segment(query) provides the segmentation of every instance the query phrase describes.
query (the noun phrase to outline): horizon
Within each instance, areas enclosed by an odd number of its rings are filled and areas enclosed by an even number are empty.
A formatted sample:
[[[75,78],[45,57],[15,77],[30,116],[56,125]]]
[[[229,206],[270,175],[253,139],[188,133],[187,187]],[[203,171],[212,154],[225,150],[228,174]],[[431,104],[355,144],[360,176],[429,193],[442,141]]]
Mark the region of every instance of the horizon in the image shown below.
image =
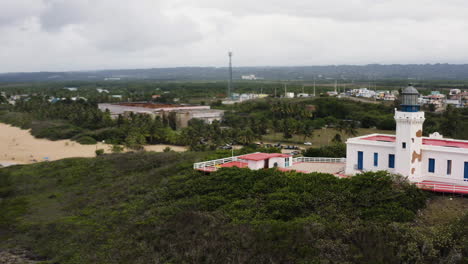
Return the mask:
[[[308,67],[329,67],[333,66],[335,67],[350,66],[355,67],[378,66],[407,66],[411,65],[422,66],[448,65],[459,66],[463,66],[468,65],[468,63],[439,63],[434,63],[393,63],[389,64],[381,63],[355,64],[335,64],[313,65],[262,65],[254,66],[238,65],[240,66],[234,65],[232,67],[233,69],[238,68],[285,68]],[[170,67],[147,67],[125,68],[109,68],[95,69],[73,70],[62,70],[64,71],[56,70],[22,71],[12,72],[0,72],[0,74],[18,74],[41,73],[66,73],[89,72],[114,71],[125,70],[140,70],[163,69],[193,68],[221,68],[219,69],[229,68],[229,66],[174,66]]]

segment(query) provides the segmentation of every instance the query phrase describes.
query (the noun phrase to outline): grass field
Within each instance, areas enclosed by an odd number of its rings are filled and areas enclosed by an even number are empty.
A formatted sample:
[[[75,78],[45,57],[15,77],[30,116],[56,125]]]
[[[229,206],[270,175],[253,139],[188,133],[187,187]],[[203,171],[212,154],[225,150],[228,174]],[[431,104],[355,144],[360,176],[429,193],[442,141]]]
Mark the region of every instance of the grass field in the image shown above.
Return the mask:
[[[271,133],[262,137],[263,142],[271,143],[275,143],[280,142],[284,144],[293,144],[298,145],[304,147],[310,147],[303,144],[305,142],[311,142],[313,147],[319,147],[324,146],[329,144],[333,138],[337,133],[342,135],[341,136],[344,143],[348,137],[354,137],[343,133],[340,133],[334,129],[328,128],[320,129],[314,130],[313,137],[305,139],[302,135],[293,135],[293,137],[289,139],[283,139],[283,133]],[[372,129],[359,128],[357,136],[375,133],[390,134],[395,134],[395,131]]]

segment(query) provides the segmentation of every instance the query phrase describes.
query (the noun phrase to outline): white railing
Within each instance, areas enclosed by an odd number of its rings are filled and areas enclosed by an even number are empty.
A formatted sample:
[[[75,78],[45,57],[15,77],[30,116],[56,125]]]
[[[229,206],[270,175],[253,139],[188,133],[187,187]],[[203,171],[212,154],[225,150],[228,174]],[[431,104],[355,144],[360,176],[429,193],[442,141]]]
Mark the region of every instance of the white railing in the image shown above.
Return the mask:
[[[346,163],[346,158],[336,158],[318,157],[295,157],[297,158],[293,158],[293,163],[300,162],[327,163]]]
[[[213,160],[202,162],[194,163],[194,169],[201,169],[207,167],[215,167],[216,165],[220,165],[226,163],[239,160],[236,158],[239,156],[234,156],[236,157],[230,157],[221,159]]]
[[[427,176],[427,175],[423,177],[423,180],[428,181],[438,182],[446,184],[453,184],[455,185],[468,187],[468,180],[466,179],[456,179],[448,177],[447,177]],[[437,184],[436,182],[435,184]]]
[[[194,163],[193,168],[196,169],[203,169],[207,167],[215,167],[216,165],[220,165],[226,163],[236,161],[238,161],[238,157],[243,156],[245,155],[241,155],[239,156],[235,156],[219,159],[207,161],[202,162]],[[255,152],[258,153],[260,152]]]
[[[458,186],[449,184],[439,183],[415,183],[416,186],[421,189],[434,191],[438,192],[458,193],[463,194],[468,194],[468,187],[466,186]]]

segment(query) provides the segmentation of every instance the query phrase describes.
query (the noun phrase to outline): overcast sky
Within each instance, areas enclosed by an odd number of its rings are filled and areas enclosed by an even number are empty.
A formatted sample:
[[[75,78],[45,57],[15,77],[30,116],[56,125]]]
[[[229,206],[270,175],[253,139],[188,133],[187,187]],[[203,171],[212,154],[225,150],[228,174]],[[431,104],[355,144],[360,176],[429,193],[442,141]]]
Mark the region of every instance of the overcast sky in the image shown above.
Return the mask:
[[[81,70],[188,66],[225,66],[227,62],[227,50],[234,51],[234,65],[239,66],[356,64],[381,63],[468,63],[468,1],[464,0],[241,0],[8,0],[0,0],[0,72]]]

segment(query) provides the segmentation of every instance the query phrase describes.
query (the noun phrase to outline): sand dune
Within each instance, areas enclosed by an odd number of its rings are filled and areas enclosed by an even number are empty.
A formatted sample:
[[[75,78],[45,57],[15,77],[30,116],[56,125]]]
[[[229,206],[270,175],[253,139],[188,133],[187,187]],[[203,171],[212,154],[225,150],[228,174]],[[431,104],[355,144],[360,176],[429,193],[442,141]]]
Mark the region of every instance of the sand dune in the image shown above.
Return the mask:
[[[82,145],[76,142],[68,140],[50,141],[52,140],[34,138],[29,132],[29,130],[25,130],[5,124],[0,123],[0,163],[10,163],[25,164],[49,160],[49,161],[72,157],[95,157],[95,149],[103,149],[109,154],[110,145],[101,143],[94,145]],[[175,151],[185,151],[185,147],[166,145],[149,145],[144,148],[149,151],[163,151],[164,148],[169,147]]]

